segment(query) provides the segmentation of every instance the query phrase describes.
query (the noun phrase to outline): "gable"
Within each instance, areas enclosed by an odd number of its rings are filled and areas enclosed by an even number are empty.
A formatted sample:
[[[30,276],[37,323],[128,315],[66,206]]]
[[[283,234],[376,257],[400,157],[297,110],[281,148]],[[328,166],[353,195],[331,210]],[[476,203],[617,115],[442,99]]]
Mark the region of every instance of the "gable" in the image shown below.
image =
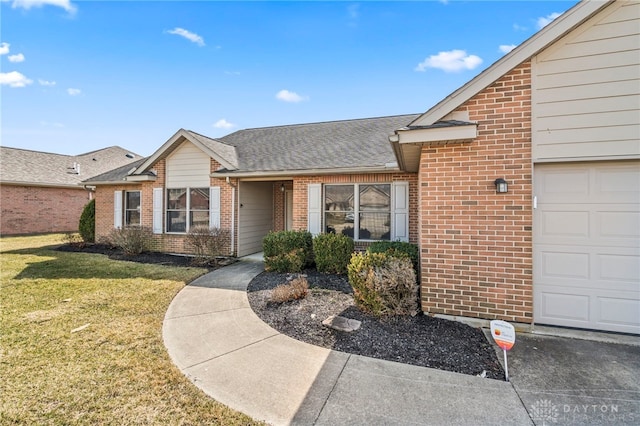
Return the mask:
[[[210,181],[209,177],[211,160],[209,156],[189,141],[183,141],[166,159],[166,187],[171,188],[194,187],[208,187]]]

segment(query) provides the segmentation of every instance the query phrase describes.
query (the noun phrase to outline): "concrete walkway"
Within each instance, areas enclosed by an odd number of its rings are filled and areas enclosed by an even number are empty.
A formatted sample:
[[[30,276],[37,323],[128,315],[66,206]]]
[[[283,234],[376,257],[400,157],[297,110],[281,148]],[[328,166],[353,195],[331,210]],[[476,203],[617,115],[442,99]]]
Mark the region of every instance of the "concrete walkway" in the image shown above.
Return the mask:
[[[172,302],[166,314],[163,329],[164,341],[172,360],[191,381],[214,399],[254,418],[275,425],[418,425],[430,424],[437,425],[534,424],[518,394],[518,390],[511,383],[375,359],[334,351],[304,343],[281,334],[261,321],[250,308],[246,293],[247,283],[264,269],[261,262],[245,260],[203,276],[184,288]],[[534,423],[543,424],[548,417]]]

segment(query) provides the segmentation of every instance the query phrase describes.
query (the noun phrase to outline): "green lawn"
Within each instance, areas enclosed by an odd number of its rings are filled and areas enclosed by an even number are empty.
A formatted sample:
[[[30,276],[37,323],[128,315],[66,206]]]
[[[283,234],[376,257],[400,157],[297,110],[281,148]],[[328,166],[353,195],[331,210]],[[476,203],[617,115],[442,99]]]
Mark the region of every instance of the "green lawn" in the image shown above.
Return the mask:
[[[62,235],[0,238],[0,424],[222,424],[226,425],[255,424],[251,419],[209,398],[184,377],[172,363],[162,342],[162,323],[165,312],[174,295],[187,283],[207,271],[199,268],[179,268],[110,260],[104,255],[58,252],[51,248],[62,241]]]

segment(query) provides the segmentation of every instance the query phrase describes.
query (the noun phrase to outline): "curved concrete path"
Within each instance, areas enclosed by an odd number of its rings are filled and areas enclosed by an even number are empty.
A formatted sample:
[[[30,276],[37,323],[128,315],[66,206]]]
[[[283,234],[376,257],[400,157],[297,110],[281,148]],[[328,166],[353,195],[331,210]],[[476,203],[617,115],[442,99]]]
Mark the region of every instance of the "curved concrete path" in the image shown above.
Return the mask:
[[[263,270],[263,263],[244,260],[205,275],[185,287],[173,300],[166,314],[163,327],[164,341],[172,360],[191,381],[214,399],[255,419],[276,425],[355,425],[494,424],[532,424],[527,412],[510,383],[385,361],[330,350],[301,342],[281,334],[260,320],[249,306],[246,289],[251,279]]]

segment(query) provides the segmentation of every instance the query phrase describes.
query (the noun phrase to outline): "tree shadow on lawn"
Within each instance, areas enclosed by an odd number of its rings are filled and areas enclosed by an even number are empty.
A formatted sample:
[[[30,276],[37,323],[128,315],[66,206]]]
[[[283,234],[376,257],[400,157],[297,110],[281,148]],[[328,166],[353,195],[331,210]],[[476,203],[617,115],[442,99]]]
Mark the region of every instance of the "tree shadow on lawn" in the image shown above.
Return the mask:
[[[42,259],[40,260],[27,262],[26,266],[16,275],[11,278],[16,280],[27,279],[129,279],[133,278],[150,279],[164,279],[179,278],[177,273],[168,273],[168,269],[163,266],[173,266],[190,267],[190,258],[159,253],[144,253],[138,256],[126,257],[119,250],[102,248],[94,250],[81,249],[71,250],[64,245],[53,245],[36,248],[29,248],[3,252],[2,255],[11,255],[34,256]]]

